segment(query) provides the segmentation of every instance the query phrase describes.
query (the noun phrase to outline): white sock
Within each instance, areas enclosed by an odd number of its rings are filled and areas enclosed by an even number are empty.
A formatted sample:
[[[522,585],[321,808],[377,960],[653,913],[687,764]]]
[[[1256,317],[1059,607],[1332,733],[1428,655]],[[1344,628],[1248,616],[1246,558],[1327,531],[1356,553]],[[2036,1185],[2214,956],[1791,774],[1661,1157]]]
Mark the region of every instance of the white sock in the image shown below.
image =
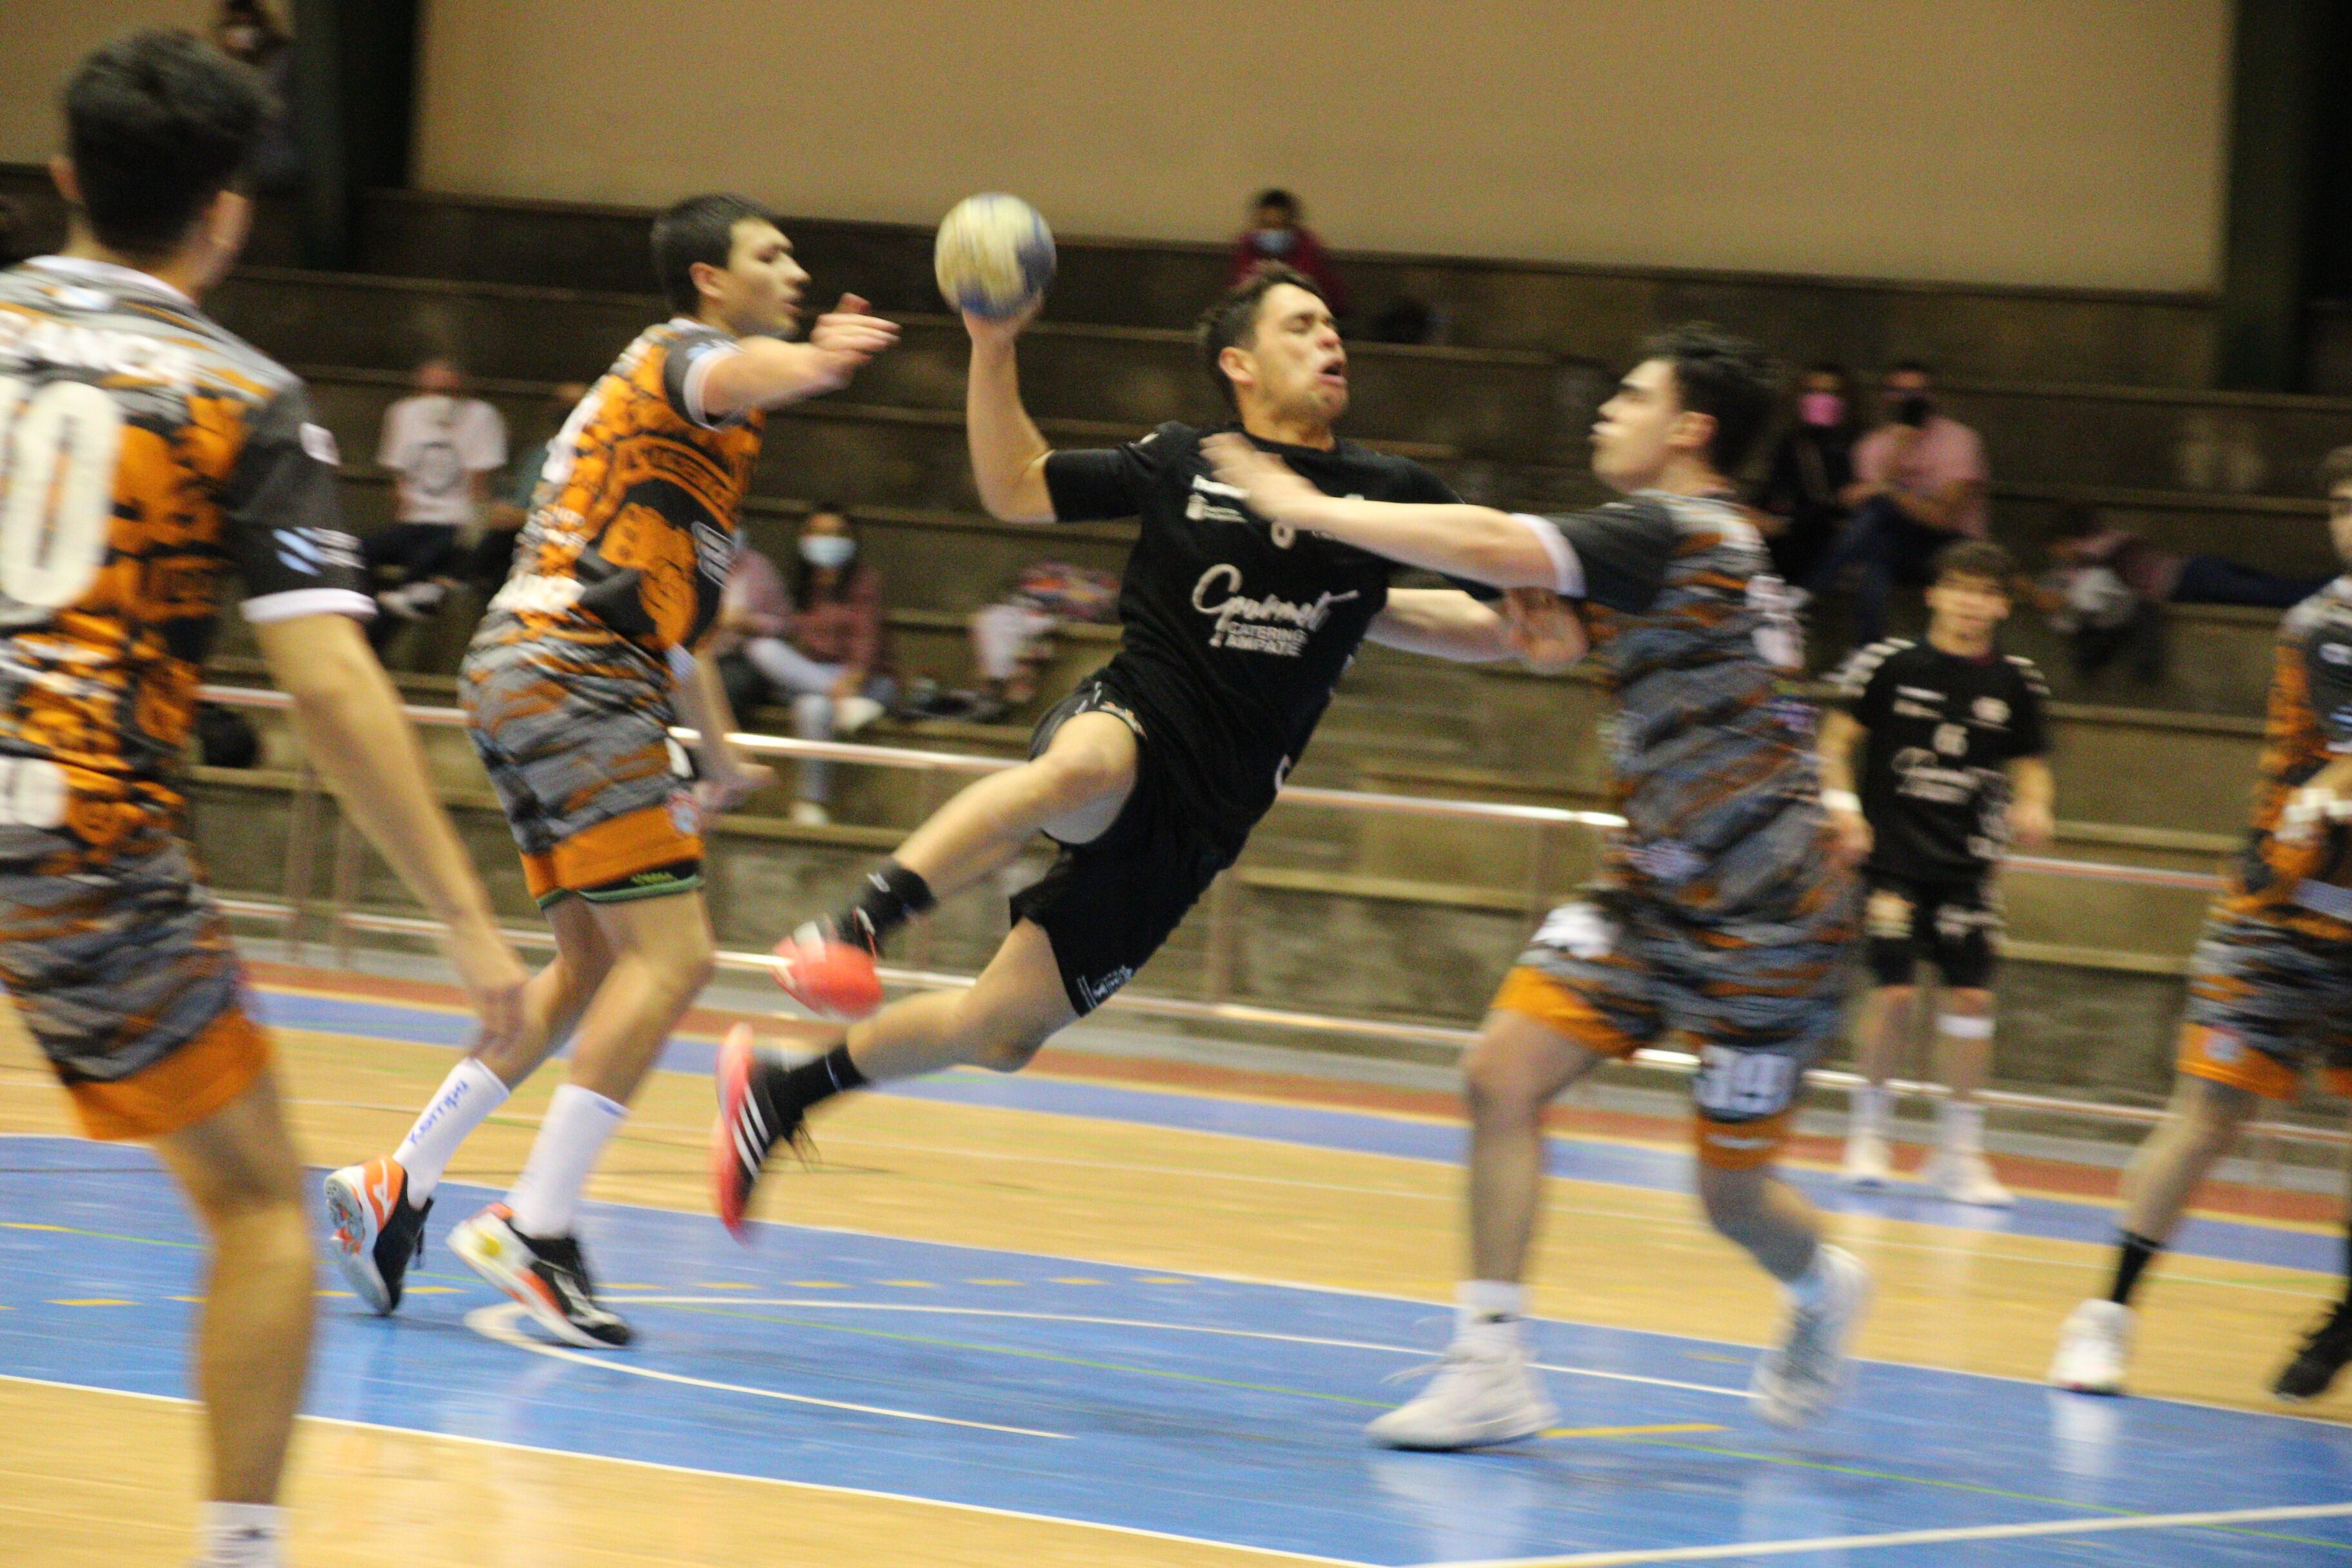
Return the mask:
[[[513,1214],[513,1227],[525,1236],[557,1237],[571,1234],[583,1189],[606,1142],[628,1114],[626,1107],[579,1086],[568,1084],[555,1090],[526,1164],[506,1200]]]
[[[1850,1103],[1850,1136],[1866,1134],[1884,1137],[1890,1115],[1893,1097],[1888,1088],[1878,1085],[1864,1085],[1852,1090]]]
[[[1525,1289],[1516,1281],[1466,1280],[1457,1284],[1456,1335],[1463,1339],[1503,1338],[1516,1342],[1522,1331],[1518,1325],[1524,1315]]]
[[[1952,1153],[1980,1153],[1982,1150],[1983,1107],[1974,1102],[1962,1102],[1948,1099],[1938,1107],[1938,1141],[1941,1148]]]
[[[1826,1298],[1831,1284],[1826,1267],[1826,1244],[1818,1244],[1804,1271],[1795,1279],[1782,1283],[1792,1306],[1801,1310],[1811,1310],[1820,1307]]]
[[[275,1505],[211,1501],[203,1506],[195,1568],[280,1568],[282,1558],[282,1510]]]
[[[511,1090],[476,1058],[468,1057],[449,1072],[394,1155],[405,1171],[409,1201],[420,1205],[429,1198],[460,1144],[477,1126],[506,1100]]]

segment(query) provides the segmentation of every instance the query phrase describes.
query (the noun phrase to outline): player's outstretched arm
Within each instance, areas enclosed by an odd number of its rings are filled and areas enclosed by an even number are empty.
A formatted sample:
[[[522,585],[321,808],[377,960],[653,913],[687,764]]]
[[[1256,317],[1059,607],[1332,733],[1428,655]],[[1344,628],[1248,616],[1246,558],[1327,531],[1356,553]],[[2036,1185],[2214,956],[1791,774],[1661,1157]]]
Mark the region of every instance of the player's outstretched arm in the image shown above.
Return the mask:
[[[481,1021],[485,1047],[512,1041],[521,1027],[525,969],[499,930],[491,901],[433,791],[423,749],[401,711],[398,696],[354,621],[340,614],[320,614],[256,625],[254,632],[275,683],[293,700],[295,721],[311,763],[366,837],[414,895],[450,931],[445,946]]]
[[[739,727],[715,659],[703,653],[674,660],[675,692],[679,714],[686,726],[698,731],[694,750],[701,772],[694,791],[697,808],[707,816],[726,812],[754,793],[777,782],[772,768],[746,760],[726,738]]]
[[[1855,745],[1866,733],[1865,728],[1852,713],[1834,708],[1824,714],[1817,737],[1822,797],[1836,836],[1840,860],[1847,866],[1858,865],[1866,859],[1874,845],[1874,830],[1863,815],[1853,764]]]
[[[1384,612],[1374,619],[1367,634],[1370,640],[1404,650],[1461,662],[1489,662],[1517,657],[1540,672],[1555,672],[1574,664],[1587,650],[1587,640],[1574,610],[1548,592],[1517,590],[1496,605],[1484,604],[1457,589],[1402,589],[1391,592]]]
[[[1398,562],[1503,588],[1560,588],[1560,567],[1552,549],[1530,523],[1491,508],[1464,505],[1387,503],[1326,496],[1278,459],[1259,450],[1244,437],[1231,433],[1209,437],[1202,444],[1222,481],[1244,491],[1250,509],[1270,523],[1320,533]]]
[[[869,313],[866,300],[845,294],[832,311],[817,319],[804,343],[758,335],[739,340],[739,351],[712,363],[701,384],[700,402],[703,414],[712,421],[722,421],[753,408],[773,408],[845,388],[860,368],[898,342],[898,324]]]
[[[1024,405],[1019,388],[1014,341],[1036,310],[1035,306],[1001,322],[968,313],[963,317],[972,342],[967,386],[967,432],[976,487],[984,508],[1001,521],[1047,522],[1056,520],[1045,468],[1052,451]]]

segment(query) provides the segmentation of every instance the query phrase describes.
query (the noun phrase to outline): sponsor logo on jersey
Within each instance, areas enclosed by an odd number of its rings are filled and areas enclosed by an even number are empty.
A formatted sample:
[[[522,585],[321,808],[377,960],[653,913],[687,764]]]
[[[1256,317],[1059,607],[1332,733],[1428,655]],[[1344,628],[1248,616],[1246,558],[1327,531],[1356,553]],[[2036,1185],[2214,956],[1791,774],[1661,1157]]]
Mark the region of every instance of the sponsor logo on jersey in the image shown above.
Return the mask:
[[[1132,966],[1122,965],[1097,978],[1078,977],[1076,985],[1090,1009],[1098,1006],[1131,979],[1135,972]]]
[[[1890,711],[1895,716],[1937,721],[1942,718],[1940,707],[1927,705],[1899,698],[1890,704]]]
[[[2339,665],[2352,664],[2352,646],[2340,642],[2330,641],[2321,645],[2318,654],[2324,662]]]
[[[1902,685],[1898,685],[1896,690],[1898,695],[1941,706],[1945,699],[1945,693],[1934,689]]]
[[[341,460],[339,445],[332,432],[322,425],[306,422],[300,426],[299,439],[304,451],[315,460],[327,466],[337,466]]]
[[[1232,522],[1246,522],[1249,515],[1239,505],[1246,494],[1244,490],[1196,475],[1192,480],[1192,492],[1184,515],[1192,521],[1212,521]]]
[[[1333,606],[1360,598],[1360,592],[1326,593],[1311,603],[1297,603],[1271,596],[1260,598],[1242,595],[1243,575],[1239,566],[1221,563],[1207,569],[1196,584],[1190,602],[1196,610],[1215,619],[1209,647],[1297,658],[1305,652],[1312,633],[1326,624]]]
[[[1989,696],[1980,696],[1974,700],[1971,711],[1977,721],[1989,726],[2000,727],[2005,725],[2011,712],[2009,706],[2003,700]]]
[[[113,375],[185,385],[193,381],[197,356],[189,350],[144,332],[127,332],[52,321],[0,310],[0,362],[19,361],[84,369]]]
[[[669,795],[666,803],[668,815],[674,827],[681,834],[691,837],[699,835],[701,825],[699,814],[690,792],[686,790],[676,790]]]

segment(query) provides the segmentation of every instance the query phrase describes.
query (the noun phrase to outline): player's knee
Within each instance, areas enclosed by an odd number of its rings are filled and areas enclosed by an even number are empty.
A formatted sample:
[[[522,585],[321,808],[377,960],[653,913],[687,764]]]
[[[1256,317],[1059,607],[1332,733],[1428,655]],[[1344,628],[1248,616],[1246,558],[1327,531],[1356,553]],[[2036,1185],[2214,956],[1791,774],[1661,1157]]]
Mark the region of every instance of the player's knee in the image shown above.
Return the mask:
[[[1474,1118],[1481,1120],[1520,1120],[1540,1114],[1544,1100],[1536,1063],[1509,1043],[1483,1035],[1464,1062],[1464,1091]]]
[[[1132,769],[1129,760],[1117,755],[1108,747],[1087,744],[1075,744],[1052,748],[1036,764],[1047,800],[1055,807],[1066,809],[1097,800],[1126,787]]]
[[[2187,1078],[2173,1107],[2189,1138],[2200,1143],[2225,1145],[2234,1140],[2244,1126],[2256,1116],[2261,1098],[2249,1089],[2200,1078]]]
[[[1708,1222],[1721,1235],[1738,1242],[1760,1218],[1768,1173],[1761,1169],[1732,1169],[1702,1163],[1697,1167],[1696,1192]]]

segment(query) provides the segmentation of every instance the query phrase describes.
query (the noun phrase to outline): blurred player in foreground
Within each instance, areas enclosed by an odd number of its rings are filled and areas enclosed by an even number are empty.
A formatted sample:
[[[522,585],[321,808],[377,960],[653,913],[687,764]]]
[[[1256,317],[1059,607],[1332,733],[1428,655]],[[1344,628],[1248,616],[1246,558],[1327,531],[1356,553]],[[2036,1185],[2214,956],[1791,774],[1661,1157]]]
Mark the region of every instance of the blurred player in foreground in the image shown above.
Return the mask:
[[[2228,1153],[2263,1099],[2294,1099],[2307,1068],[2317,1067],[2333,1093],[2352,1096],[2352,574],[2337,578],[2287,613],[2280,627],[2266,736],[2250,831],[2192,955],[2176,1089],[2166,1118],[2136,1154],[2123,1179],[2116,1269],[2107,1297],[2083,1301],[2066,1320],[2048,1377],[2055,1385],[2084,1394],[2121,1394],[2136,1330],[2132,1300],[2146,1267],[2171,1237],[2198,1185]],[[2273,1386],[2279,1399],[2300,1402],[2325,1392],[2352,1355],[2352,1235],[2347,1235],[2346,1295],[2315,1328]],[[2352,446],[2333,451],[2322,465],[2333,544],[2340,561],[2352,568]]]
[[[80,66],[66,92],[68,153],[51,169],[72,216],[67,248],[0,275],[0,977],[93,1138],[145,1140],[182,1184],[215,1248],[194,1353],[212,1461],[199,1563],[209,1568],[269,1568],[280,1560],[278,1485],[309,1359],[314,1262],[299,1179],[264,1037],[244,1005],[242,966],[181,837],[184,801],[175,781],[228,573],[242,576],[242,608],[277,684],[292,697],[309,759],[406,885],[451,931],[447,950],[483,1022],[486,1047],[505,1048],[519,1026],[524,974],[431,787],[421,750],[357,624],[373,613],[360,559],[337,510],[335,448],[295,376],[209,321],[194,302],[234,262],[251,216],[243,184],[271,110],[257,77],[186,34],[147,31],[100,49]]]
[[[1391,589],[1394,563],[1350,546],[1267,525],[1212,476],[1201,430],[1172,422],[1113,450],[1052,452],[1022,405],[1013,353],[1027,311],[998,322],[971,314],[968,422],[977,487],[991,512],[1007,521],[1043,523],[1140,516],[1140,535],[1122,576],[1122,651],[1045,716],[1032,742],[1030,763],[972,784],[908,838],[846,910],[799,930],[778,949],[781,981],[815,1010],[856,1016],[877,1005],[877,946],[895,929],[1018,858],[1041,830],[1062,847],[1045,877],[1013,900],[1013,930],[971,989],[908,997],[856,1026],[818,1058],[794,1067],[738,1035],[722,1053],[712,1170],[720,1216],[740,1229],[751,1186],[775,1144],[797,1139],[809,1109],[842,1091],[965,1063],[1018,1071],[1049,1037],[1103,1004],[1150,959],[1218,873],[1232,864],[1308,742],[1341,674],[1365,638],[1438,657],[1490,661],[1515,652],[1507,616],[1456,588]],[[1233,440],[1282,455],[1312,484],[1338,493],[1444,504],[1453,494],[1420,465],[1339,439],[1332,427],[1348,407],[1347,357],[1328,304],[1302,275],[1273,268],[1240,283],[1204,315],[1199,333],[1206,367],[1239,418]]]
[[[1822,1239],[1819,1215],[1772,1168],[1809,1063],[1838,1031],[1853,921],[1853,878],[1837,863],[1818,791],[1812,709],[1785,689],[1801,669],[1798,634],[1759,536],[1733,500],[1735,474],[1770,416],[1771,376],[1759,349],[1702,323],[1654,338],[1600,414],[1591,435],[1595,475],[1628,499],[1559,519],[1329,497],[1238,440],[1211,444],[1218,477],[1274,525],[1507,589],[1545,588],[1581,605],[1588,634],[1614,694],[1617,805],[1629,825],[1611,845],[1599,885],[1549,915],[1496,996],[1465,1071],[1473,1125],[1468,1186],[1472,1275],[1460,1289],[1457,1333],[1434,1382],[1421,1396],[1371,1424],[1374,1441],[1404,1448],[1454,1449],[1537,1436],[1554,1416],[1532,1371],[1522,1282],[1541,1199],[1544,1106],[1602,1062],[1680,1033],[1695,1039],[1702,1063],[1694,1085],[1698,1192],[1711,1223],[1785,1286],[1790,1312],[1780,1342],[1758,1362],[1759,1411],[1781,1426],[1808,1420],[1830,1405],[1844,1382],[1844,1345],[1870,1295],[1860,1262]]]
[[[653,257],[676,315],[641,333],[577,406],[551,450],[510,578],[493,600],[460,671],[471,736],[509,817],[531,890],[553,929],[559,953],[530,984],[520,1037],[457,1064],[394,1153],[333,1173],[327,1185],[346,1276],[379,1313],[397,1306],[405,1268],[422,1247],[430,1195],[461,1142],[569,1036],[572,1045],[569,1081],[554,1092],[525,1167],[505,1199],[455,1227],[451,1249],[559,1339],[588,1348],[628,1343],[630,1325],[599,1302],[575,1233],[578,1204],[589,1176],[670,1032],[712,973],[714,943],[702,896],[700,822],[772,780],[768,769],[741,763],[723,737],[735,727],[712,659],[697,652],[712,627],[738,547],[737,515],[753,473],[766,410],[839,389],[898,333],[852,296],[792,342],[806,275],[772,215],[738,196],[703,195],[675,205],[653,225]],[[700,780],[689,787],[668,730],[681,719],[699,731]]]
[[[1982,540],[1947,544],[1932,563],[1925,638],[1882,640],[1855,652],[1838,679],[1838,707],[1824,719],[1820,747],[1824,800],[1846,856],[1866,875],[1868,953],[1876,982],[1861,1020],[1857,1067],[1868,1084],[1855,1091],[1843,1173],[1849,1184],[1876,1188],[1891,1179],[1888,1081],[1911,1034],[1918,962],[1931,962],[1942,980],[1934,1054],[1948,1096],[1938,1104],[1937,1147],[1921,1174],[1942,1197],[1965,1204],[2007,1207],[2015,1200],[1992,1173],[1982,1148],[1983,1109],[1974,1100],[1990,1070],[1993,1033],[1994,942],[2003,927],[1996,876],[2011,834],[2031,847],[2049,841],[2055,784],[2044,756],[2046,686],[2032,661],[2000,652],[1995,633],[2010,610],[2014,563],[2004,549]],[[1864,742],[1858,788],[1853,755]]]

